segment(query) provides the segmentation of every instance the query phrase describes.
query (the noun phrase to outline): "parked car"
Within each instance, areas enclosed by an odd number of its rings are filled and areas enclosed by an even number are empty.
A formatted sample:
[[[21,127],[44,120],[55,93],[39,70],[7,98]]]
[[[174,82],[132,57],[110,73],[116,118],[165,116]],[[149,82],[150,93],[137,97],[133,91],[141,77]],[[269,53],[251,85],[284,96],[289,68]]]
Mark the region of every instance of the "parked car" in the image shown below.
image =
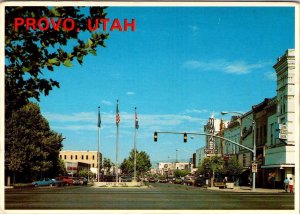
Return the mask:
[[[33,185],[37,187],[38,186],[51,186],[55,185],[55,181],[49,178],[43,178],[37,181],[32,182]]]
[[[80,177],[79,180],[81,185],[87,185],[88,181],[87,178],[83,177]]]
[[[76,177],[74,177],[72,178],[73,182],[73,185],[80,185],[80,179]]]
[[[54,178],[56,179],[51,179],[54,181],[54,185],[57,186],[64,186],[65,185],[63,180],[58,178]]]
[[[158,182],[161,183],[168,183],[168,179],[161,178],[163,179],[159,179]]]
[[[154,177],[151,177],[147,180],[151,183],[155,183],[156,181]]]
[[[57,179],[55,180],[62,180],[65,186],[66,184],[68,186],[69,185],[73,185],[73,181],[72,177],[66,176],[60,176],[55,178]]]
[[[182,179],[180,178],[174,178],[173,181],[174,184],[182,184]]]
[[[185,177],[183,183],[185,185],[191,186],[194,185],[195,180],[194,177]]]
[[[121,176],[121,182],[132,182],[132,177],[130,176]]]
[[[197,177],[194,183],[195,186],[201,186],[199,187],[206,185],[206,181],[205,177]]]

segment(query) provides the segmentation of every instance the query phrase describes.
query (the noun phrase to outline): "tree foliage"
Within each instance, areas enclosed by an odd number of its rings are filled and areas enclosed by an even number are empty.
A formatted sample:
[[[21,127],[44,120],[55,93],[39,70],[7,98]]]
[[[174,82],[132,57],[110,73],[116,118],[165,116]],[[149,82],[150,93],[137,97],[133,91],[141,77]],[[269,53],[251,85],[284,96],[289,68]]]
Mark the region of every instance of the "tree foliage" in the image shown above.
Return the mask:
[[[179,178],[179,177],[183,177],[189,174],[190,172],[187,170],[175,170],[174,173],[174,177]]]
[[[231,157],[226,161],[223,160],[223,158],[216,156],[211,156],[213,157],[208,157],[202,160],[201,165],[198,167],[197,174],[207,175],[208,173],[212,178],[212,176],[223,177],[228,176],[232,178],[235,178],[239,176],[242,172],[243,167],[240,165],[236,157]]]
[[[104,158],[103,161],[103,168],[105,172],[110,172],[111,167],[114,165],[109,158]]]
[[[206,174],[208,174],[212,176],[215,172],[218,175],[223,173],[224,166],[224,162],[220,157],[216,156],[211,156],[213,157],[208,157],[203,159],[200,166],[199,165],[198,171],[197,173],[205,175]]]
[[[58,134],[50,129],[48,122],[41,114],[39,106],[33,103],[30,103],[18,110],[13,112],[11,117],[7,120],[5,132],[5,165],[6,173],[15,176],[21,181],[29,181],[44,176],[51,177],[56,175],[61,172],[61,164],[59,158],[59,151],[61,150],[63,138],[61,134]]]
[[[105,18],[106,14],[103,7],[89,7],[89,11],[84,11],[88,8],[78,7],[37,7],[5,7],[5,97],[6,115],[10,115],[13,110],[16,110],[27,104],[32,97],[39,102],[40,94],[48,95],[51,90],[55,87],[59,87],[59,83],[51,78],[48,79],[43,75],[47,70],[51,72],[55,70],[55,67],[63,65],[68,67],[72,66],[72,62],[76,60],[82,65],[84,57],[90,53],[96,55],[98,45],[99,46],[105,47],[104,40],[108,38],[108,34],[100,32],[90,32],[87,27],[87,20],[95,18],[99,19]],[[77,25],[80,29],[80,31],[75,30],[67,31],[62,28],[56,30],[51,27],[47,30],[43,31],[39,30],[29,30],[24,26],[20,26],[17,31],[14,27],[14,20],[19,17],[26,18],[31,17],[37,20],[43,17],[47,17],[57,19],[58,17],[62,19],[69,18],[75,20]],[[89,37],[86,41],[81,40],[83,33]]]
[[[146,152],[142,151],[141,152],[137,151],[136,152],[136,170],[137,176],[141,176],[145,173],[150,170],[151,166],[151,164],[149,156]],[[128,158],[125,158],[121,164],[120,169],[121,167],[122,173],[133,176],[134,172],[134,149],[132,149]]]

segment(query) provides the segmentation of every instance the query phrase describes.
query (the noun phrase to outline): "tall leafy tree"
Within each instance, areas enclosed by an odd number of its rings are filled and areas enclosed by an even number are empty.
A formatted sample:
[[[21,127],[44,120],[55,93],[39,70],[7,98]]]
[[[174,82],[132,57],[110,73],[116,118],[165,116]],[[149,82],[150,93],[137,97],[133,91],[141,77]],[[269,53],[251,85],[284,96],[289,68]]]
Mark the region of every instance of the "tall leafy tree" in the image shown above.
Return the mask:
[[[61,150],[63,138],[62,135],[57,133],[50,129],[48,121],[42,116],[38,104],[30,103],[18,110],[13,112],[9,120],[7,120],[5,132],[5,169],[6,173],[19,181],[27,182],[40,177],[51,177],[57,175],[61,169],[61,164],[59,158],[59,151]]]
[[[98,19],[105,18],[106,14],[103,7],[91,7],[87,8],[79,7],[5,7],[5,98],[6,116],[9,116],[13,110],[16,110],[27,104],[32,97],[39,102],[40,94],[48,95],[51,90],[55,87],[59,87],[59,83],[51,78],[47,79],[43,74],[48,71],[53,72],[57,66],[64,66],[71,67],[74,60],[78,61],[82,65],[84,57],[90,54],[96,55],[98,46],[105,47],[104,40],[108,38],[108,34],[96,31],[92,32],[87,28],[87,19]],[[27,29],[25,25],[20,26],[16,30],[14,26],[15,19],[20,17],[25,18],[34,18],[36,21],[43,17],[52,18],[56,21],[60,18],[63,20],[67,18],[73,19],[76,24],[75,30],[68,31],[62,28],[56,29],[49,27],[46,31]],[[82,34],[88,35],[88,39],[83,41]]]
[[[114,165],[109,158],[104,158],[103,161],[103,167],[105,171],[106,172],[110,172],[111,167]]]
[[[144,174],[148,171],[149,171],[151,167],[151,163],[149,155],[146,152],[142,151],[141,152],[137,151],[136,152],[136,166],[137,176],[140,176]],[[120,167],[122,171],[122,173],[133,176],[134,172],[134,149],[132,149],[129,155],[129,157],[124,159]]]

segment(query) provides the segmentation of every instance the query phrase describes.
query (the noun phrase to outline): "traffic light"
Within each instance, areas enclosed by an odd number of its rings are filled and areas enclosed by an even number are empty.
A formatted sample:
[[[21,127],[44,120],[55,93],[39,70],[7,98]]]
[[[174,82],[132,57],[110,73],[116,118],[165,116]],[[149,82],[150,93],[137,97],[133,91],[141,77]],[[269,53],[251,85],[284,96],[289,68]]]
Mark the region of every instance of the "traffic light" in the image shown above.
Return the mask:
[[[187,133],[184,133],[184,138],[183,136],[184,140],[184,143],[188,142],[187,141]]]
[[[154,142],[157,142],[157,136],[158,138],[157,133],[157,132],[154,132]]]

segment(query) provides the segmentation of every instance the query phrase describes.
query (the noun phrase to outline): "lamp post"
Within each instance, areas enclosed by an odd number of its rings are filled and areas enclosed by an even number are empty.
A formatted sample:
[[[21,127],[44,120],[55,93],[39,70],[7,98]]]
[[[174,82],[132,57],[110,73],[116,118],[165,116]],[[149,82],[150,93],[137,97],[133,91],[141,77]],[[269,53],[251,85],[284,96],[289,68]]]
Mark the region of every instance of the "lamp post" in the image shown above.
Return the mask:
[[[256,128],[256,124],[255,120],[252,119],[252,118],[244,116],[246,118],[252,122],[253,128],[253,138],[254,136],[253,143],[253,151],[252,149],[253,155],[253,163],[257,162],[256,161],[256,130],[255,132]],[[256,173],[254,170],[252,173],[252,191],[255,191],[255,183]],[[239,112],[221,112],[222,115],[229,114],[237,114],[243,116],[243,114]]]

